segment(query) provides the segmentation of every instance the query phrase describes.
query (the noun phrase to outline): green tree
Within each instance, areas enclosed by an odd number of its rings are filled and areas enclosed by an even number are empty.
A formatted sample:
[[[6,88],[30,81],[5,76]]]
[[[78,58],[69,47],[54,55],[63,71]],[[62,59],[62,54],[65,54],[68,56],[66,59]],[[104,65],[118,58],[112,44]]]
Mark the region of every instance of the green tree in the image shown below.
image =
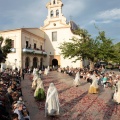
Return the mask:
[[[114,45],[115,53],[115,57],[113,58],[113,62],[118,63],[120,64],[120,42],[118,42],[118,43]]]
[[[104,31],[99,31],[99,34],[96,38],[97,42],[98,40],[100,44],[99,45],[98,52],[99,50],[98,54],[99,52],[98,57],[98,59],[108,62],[112,60],[113,60],[114,56],[115,58],[115,53],[114,44],[112,43],[112,39],[107,37],[106,36]]]
[[[0,40],[0,46],[1,54],[2,58],[1,56],[1,61],[0,62],[1,62],[6,59],[7,55],[7,54],[11,52],[12,40],[8,38],[5,39],[5,41],[1,35]],[[2,46],[3,40],[4,42],[4,46]]]
[[[91,38],[91,36],[87,31],[87,30],[79,28],[79,29],[74,31],[74,34],[78,35],[80,37],[78,38],[75,37],[70,40],[70,42],[63,42],[59,47],[64,58],[69,58],[69,59],[73,58],[77,57],[76,58],[74,62],[77,60],[84,59],[86,59],[90,61],[90,68],[93,69],[94,65],[95,62],[99,60],[103,60],[106,61],[110,60],[115,56],[114,54],[114,50],[112,40],[109,38],[107,38],[104,31],[99,31],[99,33],[97,37],[95,39]]]

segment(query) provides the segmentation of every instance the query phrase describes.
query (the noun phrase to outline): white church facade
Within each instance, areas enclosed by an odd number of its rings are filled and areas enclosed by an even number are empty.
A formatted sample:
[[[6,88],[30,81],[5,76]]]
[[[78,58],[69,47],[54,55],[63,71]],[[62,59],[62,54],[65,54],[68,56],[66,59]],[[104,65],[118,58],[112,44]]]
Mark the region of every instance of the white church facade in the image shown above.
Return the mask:
[[[50,0],[52,1],[48,2],[46,6],[48,10],[48,14],[47,18],[44,22],[44,24],[42,27],[38,28],[24,28],[16,29],[12,30],[0,31],[0,36],[3,36],[5,40],[5,38],[9,38],[13,40],[12,53],[8,54],[8,56],[6,62],[7,67],[9,67],[11,66],[23,68],[28,67],[43,67],[43,65],[46,66],[56,66],[65,67],[69,66],[76,67],[82,67],[84,63],[79,60],[74,63],[75,62],[71,62],[75,59],[64,59],[62,55],[61,54],[59,47],[61,43],[66,42],[64,41],[69,42],[72,37],[79,37],[72,33],[72,29],[74,29],[77,27],[74,22],[71,22],[67,23],[67,21],[63,14],[62,15],[62,10],[63,4],[61,0]]]

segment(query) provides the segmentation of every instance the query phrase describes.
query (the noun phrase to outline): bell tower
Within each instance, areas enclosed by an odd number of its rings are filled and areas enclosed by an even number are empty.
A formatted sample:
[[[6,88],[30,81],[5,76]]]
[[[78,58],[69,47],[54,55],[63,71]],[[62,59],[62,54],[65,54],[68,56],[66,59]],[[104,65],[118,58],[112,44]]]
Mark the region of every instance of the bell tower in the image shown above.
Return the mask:
[[[46,6],[48,10],[48,18],[53,19],[60,18],[62,15],[62,8],[63,4],[62,4],[61,0],[51,0],[51,2],[49,2]]]
[[[63,16],[62,11],[63,4],[61,0],[49,0],[51,1],[46,4],[46,8],[48,9],[48,13],[47,18],[44,22],[44,24],[43,28],[51,24],[52,24],[56,25],[56,21],[58,23],[59,22],[65,25],[66,25],[66,18]]]

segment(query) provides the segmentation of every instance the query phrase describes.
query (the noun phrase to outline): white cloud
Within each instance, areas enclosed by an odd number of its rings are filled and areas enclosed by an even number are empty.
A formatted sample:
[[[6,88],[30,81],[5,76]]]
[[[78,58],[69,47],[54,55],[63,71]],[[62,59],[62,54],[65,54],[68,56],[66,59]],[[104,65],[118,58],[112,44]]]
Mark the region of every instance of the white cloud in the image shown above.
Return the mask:
[[[99,13],[99,15],[97,17],[101,19],[120,19],[120,9],[116,8],[115,9],[104,11]]]
[[[101,23],[106,24],[113,22],[115,20],[120,19],[120,9],[116,8],[115,9],[103,11],[98,13],[98,15],[94,16],[95,19],[90,21],[89,24],[93,24],[97,23],[98,24],[103,24]]]
[[[92,20],[88,23],[91,24],[97,23],[96,22],[96,20]]]
[[[105,24],[113,22],[110,20],[98,20],[100,21],[96,20],[92,20],[88,23],[91,24],[99,23],[97,24],[104,23]]]

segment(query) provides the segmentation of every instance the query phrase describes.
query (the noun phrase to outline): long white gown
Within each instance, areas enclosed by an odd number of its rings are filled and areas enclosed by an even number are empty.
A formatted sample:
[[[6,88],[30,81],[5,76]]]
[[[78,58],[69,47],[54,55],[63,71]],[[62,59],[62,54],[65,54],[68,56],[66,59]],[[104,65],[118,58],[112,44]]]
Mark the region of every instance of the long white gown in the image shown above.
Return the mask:
[[[34,67],[33,71],[33,75],[37,74],[36,73],[36,69]]]
[[[114,101],[118,103],[119,105],[120,101],[120,81],[118,81],[117,86],[118,90],[116,92],[116,89],[113,97]]]
[[[75,82],[73,82],[75,86],[81,85],[80,84],[80,77],[79,70],[76,74],[74,81]]]
[[[47,75],[48,75],[48,68],[45,68],[44,74]]]
[[[59,106],[60,108],[59,102],[58,93],[56,88],[53,83],[50,83],[47,93],[47,96],[45,106],[45,117],[47,115],[54,116],[59,115]]]

